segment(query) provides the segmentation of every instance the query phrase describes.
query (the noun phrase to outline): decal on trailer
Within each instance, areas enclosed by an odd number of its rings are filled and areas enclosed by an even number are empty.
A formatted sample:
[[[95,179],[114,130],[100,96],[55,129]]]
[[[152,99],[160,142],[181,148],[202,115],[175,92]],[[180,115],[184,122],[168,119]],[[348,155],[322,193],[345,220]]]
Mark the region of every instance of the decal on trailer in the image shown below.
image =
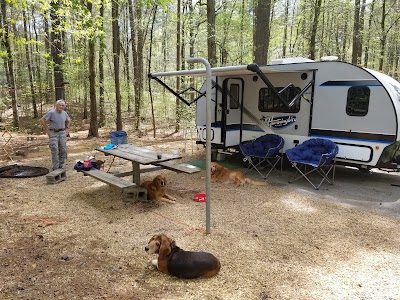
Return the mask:
[[[278,128],[282,128],[290,125],[295,122],[296,122],[297,118],[298,117],[294,115],[282,116],[266,116],[262,115],[262,117],[260,120],[266,123],[268,127]]]

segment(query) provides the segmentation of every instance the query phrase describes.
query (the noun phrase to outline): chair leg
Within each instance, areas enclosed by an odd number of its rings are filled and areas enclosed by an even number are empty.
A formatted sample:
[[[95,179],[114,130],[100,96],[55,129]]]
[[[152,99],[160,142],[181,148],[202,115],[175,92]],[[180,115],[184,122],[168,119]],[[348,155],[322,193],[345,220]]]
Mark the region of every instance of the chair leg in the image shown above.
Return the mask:
[[[301,178],[305,178],[317,191],[319,188],[325,180],[331,185],[333,185],[334,181],[335,168],[335,164],[329,165],[331,166],[326,166],[327,170],[328,171],[324,171],[322,167],[314,168],[308,171],[307,170],[307,165],[301,164],[298,168],[297,163],[292,163],[292,166],[301,174],[300,176],[296,176],[296,172],[291,179],[290,178],[289,183],[291,183]],[[322,179],[317,186],[307,177],[312,173],[315,173],[313,172],[317,172],[323,177]],[[332,169],[333,173],[332,180],[328,177]],[[302,171],[301,169],[303,166],[304,170]]]
[[[250,170],[254,168],[260,175],[264,180],[267,178],[274,169],[278,172],[279,175],[281,175],[282,169],[282,158],[283,157],[279,156],[274,157],[274,161],[272,163],[268,158],[264,159],[261,158],[257,164],[255,163],[254,162],[253,158],[249,156],[244,157],[244,161],[247,161],[251,166]],[[262,170],[261,165],[261,164],[265,162],[266,161],[270,167],[270,169],[265,175],[259,170]],[[280,172],[276,167],[276,166],[280,161]]]
[[[268,159],[266,159],[266,161],[270,167],[270,169],[267,174],[266,174],[264,179],[266,179],[273,170],[276,170],[278,172],[279,176],[282,175],[282,156],[277,155],[272,162]],[[276,166],[280,161],[280,170],[277,169]]]

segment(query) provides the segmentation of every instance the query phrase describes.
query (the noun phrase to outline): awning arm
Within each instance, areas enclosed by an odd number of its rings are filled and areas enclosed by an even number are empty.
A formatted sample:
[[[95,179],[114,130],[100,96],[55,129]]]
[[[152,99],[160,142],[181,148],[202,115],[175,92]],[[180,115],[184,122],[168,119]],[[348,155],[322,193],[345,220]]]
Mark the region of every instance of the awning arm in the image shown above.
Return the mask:
[[[247,67],[247,69],[251,71],[256,73],[264,82],[272,91],[284,105],[288,108],[290,108],[289,103],[286,102],[286,101],[280,94],[275,87],[269,80],[261,70],[257,64],[249,64]]]
[[[160,79],[157,77],[149,76],[150,79],[154,79],[155,80],[159,83],[171,93],[180,100],[184,102],[187,106],[190,106],[191,103],[190,103],[184,99],[181,95],[174,90],[172,89]]]
[[[261,70],[257,64],[248,64],[247,69],[251,71],[256,73],[272,91],[283,104],[288,108],[290,108],[295,102],[297,100],[311,87],[314,82],[314,80],[312,80],[308,83],[304,89],[300,91],[301,92],[289,102],[286,101],[281,95],[284,91],[290,87],[294,87],[295,86],[291,83],[280,91],[278,91]]]
[[[191,86],[179,92],[175,91],[159,78],[150,74],[149,73],[148,77],[155,80],[159,83],[171,93],[176,97],[183,102],[188,106],[189,106],[197,101],[202,97],[206,95],[206,90],[205,92],[201,92]],[[198,96],[191,101],[187,101],[186,99],[181,96],[181,95],[190,90],[192,90],[198,93]],[[211,89],[215,88],[216,87],[220,89],[221,89],[216,82],[212,80],[212,85]]]
[[[294,97],[289,104],[289,107],[291,107],[299,98],[303,96],[308,89],[314,84],[314,79],[313,79],[302,89],[304,90],[301,90],[299,94]],[[306,101],[310,102],[309,100],[305,98]]]

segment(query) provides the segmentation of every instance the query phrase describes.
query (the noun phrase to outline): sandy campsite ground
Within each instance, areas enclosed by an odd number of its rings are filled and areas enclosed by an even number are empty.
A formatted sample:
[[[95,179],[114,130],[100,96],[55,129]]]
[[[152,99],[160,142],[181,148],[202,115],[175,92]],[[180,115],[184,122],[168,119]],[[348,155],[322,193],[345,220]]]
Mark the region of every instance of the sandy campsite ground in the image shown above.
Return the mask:
[[[188,175],[165,170],[143,175],[144,180],[163,173],[169,179],[169,193],[178,199],[175,205],[140,202],[126,203],[117,190],[72,170],[75,160],[81,159],[96,146],[108,144],[107,139],[88,140],[83,138],[73,138],[69,143],[70,154],[67,166],[67,180],[55,185],[47,185],[45,177],[21,179],[0,179],[0,299],[264,299],[400,299],[400,218],[342,204],[328,196],[339,184],[316,191],[304,184],[285,184],[286,180],[275,181],[273,174],[266,187],[244,186],[240,188],[218,184],[212,186],[212,209],[211,235],[205,235],[205,204],[192,201],[194,194],[205,191],[205,172]],[[220,259],[222,266],[220,273],[211,279],[182,280],[155,271],[148,264],[150,258],[143,249],[152,235],[162,232],[172,236],[180,247],[186,250],[211,252]],[[50,167],[49,150],[46,145],[39,145],[17,164]],[[129,140],[142,145],[152,145],[165,151],[177,149],[182,153],[183,146],[180,140],[143,138]],[[184,160],[204,158],[204,149],[183,152]],[[116,158],[110,170],[114,172],[128,170],[130,164]],[[107,157],[106,171],[111,161]],[[2,161],[0,167],[10,162]],[[347,193],[346,198],[352,198],[351,193]]]

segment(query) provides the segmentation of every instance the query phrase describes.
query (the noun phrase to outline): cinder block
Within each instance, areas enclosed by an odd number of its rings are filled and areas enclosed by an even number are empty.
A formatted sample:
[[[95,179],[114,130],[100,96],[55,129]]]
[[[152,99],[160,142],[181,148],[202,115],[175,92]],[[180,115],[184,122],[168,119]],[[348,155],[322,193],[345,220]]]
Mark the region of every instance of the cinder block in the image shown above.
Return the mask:
[[[139,188],[135,187],[136,188],[127,188],[123,190],[124,195],[125,193],[125,197],[124,201],[127,202],[135,201],[140,200],[147,200],[147,189],[143,188]]]
[[[49,184],[53,184],[58,183],[65,180],[66,178],[66,171],[63,169],[58,169],[51,172],[46,175],[47,183]]]

